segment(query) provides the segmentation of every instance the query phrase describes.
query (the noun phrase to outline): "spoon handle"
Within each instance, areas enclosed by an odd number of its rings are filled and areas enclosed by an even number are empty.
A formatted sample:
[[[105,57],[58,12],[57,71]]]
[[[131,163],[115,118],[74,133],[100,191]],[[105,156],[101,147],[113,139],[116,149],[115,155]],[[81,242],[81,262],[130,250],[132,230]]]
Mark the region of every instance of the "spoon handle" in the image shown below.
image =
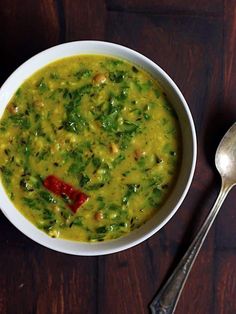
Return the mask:
[[[226,184],[223,180],[221,189],[213,207],[212,208],[201,228],[198,232],[192,243],[182,258],[171,276],[163,287],[154,299],[150,305],[151,313],[154,314],[169,314],[174,313],[176,306],[185,283],[187,278],[196,258],[201,247],[207,235],[209,230],[217,215],[223,202],[226,197],[232,186],[231,184]]]

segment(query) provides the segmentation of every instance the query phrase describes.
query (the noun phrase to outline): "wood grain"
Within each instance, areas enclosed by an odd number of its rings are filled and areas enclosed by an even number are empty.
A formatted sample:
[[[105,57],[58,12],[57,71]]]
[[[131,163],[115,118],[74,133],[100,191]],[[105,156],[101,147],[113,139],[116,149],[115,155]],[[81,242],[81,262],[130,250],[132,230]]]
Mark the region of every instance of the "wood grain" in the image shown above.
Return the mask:
[[[235,55],[236,43],[236,8],[234,0],[225,0],[225,10],[224,21],[225,25],[224,32],[225,37],[224,46],[224,51],[226,52],[224,55],[224,65],[225,63],[224,72],[224,94],[226,105],[231,105],[233,109],[236,107],[231,104],[235,105],[236,99],[234,84],[236,77],[236,59]]]
[[[89,0],[85,1],[81,0],[77,1],[64,0],[63,2],[64,4],[66,33],[66,41],[81,40],[91,39],[104,40],[104,33],[106,25],[106,19],[105,4],[103,0],[95,0],[97,1]]]
[[[59,35],[59,27],[57,9],[53,0],[49,0],[35,1],[25,0],[23,5],[21,0],[0,0],[1,30],[0,34],[1,48],[1,72],[0,80],[6,79],[7,75],[28,58],[42,50],[58,43]]]
[[[235,264],[236,266],[236,255],[234,250],[229,250],[227,251],[219,251],[216,257],[217,261],[216,276],[216,294],[215,313],[220,314],[231,314],[236,313],[236,304],[235,299],[236,283],[235,279],[236,273]]]
[[[207,15],[215,16],[222,15],[223,9],[223,1],[219,0],[210,1],[208,0],[197,0],[193,1],[179,0],[158,0],[160,1],[152,0],[107,0],[107,6],[109,10],[130,11],[144,13],[150,12],[149,13],[167,14],[172,14],[176,15],[177,13],[187,15],[200,15],[198,14]]]
[[[54,252],[37,245],[33,248],[29,248],[6,246],[1,252],[0,297],[0,313],[35,313],[39,314],[44,313],[49,313],[53,314],[62,313],[96,313],[96,288],[97,266],[96,259],[71,256]]]
[[[190,191],[178,212],[164,228],[150,239],[132,249],[108,256],[94,257],[78,257],[61,254],[44,248],[27,238],[12,226],[4,216],[0,214],[0,313],[13,313],[92,314],[149,313],[148,306],[157,291],[164,283],[190,243],[196,231],[213,204],[220,186],[220,180],[214,168],[214,156],[219,140],[231,123],[236,120],[236,94],[235,90],[236,72],[236,9],[234,0],[169,0],[165,1],[143,0],[99,0],[95,1],[45,0],[38,1],[2,0],[0,4],[0,40],[2,44],[0,51],[0,83],[21,63],[36,53],[58,43],[74,40],[95,39],[116,42],[137,50],[159,64],[175,81],[185,96],[194,118],[198,137],[198,158],[196,171]],[[236,191],[232,191],[225,204],[203,247],[190,275],[175,314],[234,314],[236,310],[236,287],[234,282],[236,257],[235,204]]]

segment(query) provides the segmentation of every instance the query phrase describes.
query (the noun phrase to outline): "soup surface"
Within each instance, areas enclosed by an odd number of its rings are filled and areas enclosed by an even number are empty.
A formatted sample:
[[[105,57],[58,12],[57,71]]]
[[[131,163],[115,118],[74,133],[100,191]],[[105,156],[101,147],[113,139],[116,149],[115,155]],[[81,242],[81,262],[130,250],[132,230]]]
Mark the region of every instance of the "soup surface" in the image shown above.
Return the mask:
[[[181,157],[181,136],[177,117],[171,105],[155,80],[142,69],[125,61],[105,56],[82,55],[59,60],[46,66],[25,81],[15,94],[6,108],[0,122],[0,171],[1,179],[7,193],[14,204],[31,222],[51,236],[80,241],[101,241],[120,237],[141,226],[156,213],[168,195],[176,179]]]

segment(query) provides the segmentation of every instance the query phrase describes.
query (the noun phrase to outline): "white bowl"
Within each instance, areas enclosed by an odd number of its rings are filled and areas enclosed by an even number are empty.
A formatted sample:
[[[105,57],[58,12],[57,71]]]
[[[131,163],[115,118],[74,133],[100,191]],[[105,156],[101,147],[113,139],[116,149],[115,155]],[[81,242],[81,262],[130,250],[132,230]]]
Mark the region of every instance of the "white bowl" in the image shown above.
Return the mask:
[[[146,57],[139,53],[123,46],[111,43],[98,41],[79,41],[59,45],[46,50],[31,58],[18,68],[6,81],[0,89],[0,118],[13,95],[21,84],[36,71],[48,64],[58,59],[75,55],[84,54],[100,54],[113,56],[125,59],[140,66],[150,73],[160,84],[166,93],[178,116],[181,128],[183,145],[183,154],[181,167],[176,184],[171,194],[162,207],[155,215],[155,216],[142,226],[125,237],[110,241],[95,243],[87,243],[77,242],[55,238],[51,238],[43,232],[38,229],[19,212],[8,197],[1,183],[0,184],[0,207],[5,215],[10,221],[14,225],[23,233],[30,238],[44,246],[54,250],[70,254],[87,256],[108,254],[124,250],[136,245],[150,237],[164,226],[175,213],[181,204],[190,186],[195,168],[197,150],[195,129],[192,117],[186,101],[177,86],[165,72],[157,65]]]

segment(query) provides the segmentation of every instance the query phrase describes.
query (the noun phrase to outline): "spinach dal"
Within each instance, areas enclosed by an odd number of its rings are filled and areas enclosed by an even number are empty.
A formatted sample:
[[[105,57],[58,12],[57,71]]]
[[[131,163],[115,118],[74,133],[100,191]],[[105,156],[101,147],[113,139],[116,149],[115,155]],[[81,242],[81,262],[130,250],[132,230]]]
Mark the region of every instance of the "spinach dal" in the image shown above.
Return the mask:
[[[50,236],[79,241],[100,241],[114,239],[125,235],[142,225],[158,211],[170,192],[176,180],[181,160],[181,137],[179,123],[175,112],[159,85],[149,74],[139,67],[126,61],[106,56],[82,55],[62,59],[48,65],[37,72],[22,84],[9,103],[0,121],[0,174],[3,185],[9,197],[17,209],[36,226]]]

